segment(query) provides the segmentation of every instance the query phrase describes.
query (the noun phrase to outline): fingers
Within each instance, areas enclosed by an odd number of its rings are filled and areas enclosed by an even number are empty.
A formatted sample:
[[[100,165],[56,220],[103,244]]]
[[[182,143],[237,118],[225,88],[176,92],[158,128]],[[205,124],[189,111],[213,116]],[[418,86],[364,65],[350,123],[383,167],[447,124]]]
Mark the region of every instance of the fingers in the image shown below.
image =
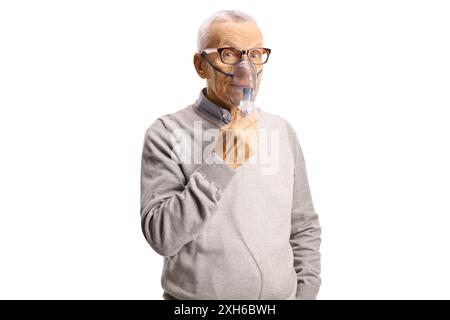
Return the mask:
[[[243,128],[247,128],[258,121],[259,117],[259,113],[255,110],[249,115],[245,117],[240,117],[227,124],[227,128],[234,129]]]
[[[256,109],[246,117],[244,118],[246,118],[252,122],[254,122],[258,120],[259,116],[259,114],[257,110]]]
[[[252,112],[252,113],[245,117],[243,117],[238,121],[243,125],[240,127],[247,127],[252,124],[258,121],[259,115],[257,111],[256,110]]]
[[[257,139],[257,135],[256,133],[258,125],[259,114],[256,109],[252,113],[245,117],[240,116],[220,128],[221,134],[217,145],[216,146],[216,150],[228,164],[233,164],[233,167],[241,165],[251,157],[256,151]]]
[[[252,114],[247,117],[242,117],[232,121],[225,125],[219,128],[223,132],[229,129],[233,130],[238,129],[256,128],[257,122],[259,120],[259,116],[257,112],[255,110]]]

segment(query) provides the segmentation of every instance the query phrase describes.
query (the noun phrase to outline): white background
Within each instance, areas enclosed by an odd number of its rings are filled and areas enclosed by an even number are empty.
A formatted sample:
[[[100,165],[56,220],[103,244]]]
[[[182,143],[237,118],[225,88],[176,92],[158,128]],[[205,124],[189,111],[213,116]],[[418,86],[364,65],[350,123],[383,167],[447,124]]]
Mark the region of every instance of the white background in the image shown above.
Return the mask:
[[[161,299],[160,277],[162,260],[147,244],[140,230],[139,199],[140,160],[145,129],[159,116],[176,111],[194,102],[204,83],[197,77],[192,64],[198,26],[207,16],[220,9],[239,9],[252,14],[258,21],[273,52],[267,66],[257,102],[261,108],[288,119],[296,129],[305,155],[313,198],[323,229],[322,260],[322,286],[318,299],[351,299],[450,298],[450,205],[449,200],[450,180],[449,121],[450,95],[450,5],[448,1],[209,1],[1,1],[0,9],[0,298],[87,298]]]

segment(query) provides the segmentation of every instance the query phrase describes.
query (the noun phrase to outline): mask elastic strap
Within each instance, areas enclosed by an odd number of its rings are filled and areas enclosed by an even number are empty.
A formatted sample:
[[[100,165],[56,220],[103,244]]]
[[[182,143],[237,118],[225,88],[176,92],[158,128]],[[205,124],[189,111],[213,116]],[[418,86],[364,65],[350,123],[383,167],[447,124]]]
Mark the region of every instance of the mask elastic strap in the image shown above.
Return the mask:
[[[205,52],[203,52],[200,54],[203,59],[215,70],[225,75],[225,76],[233,78],[234,75],[230,73],[225,72],[219,68],[212,64],[206,56]],[[257,73],[257,77],[259,77],[260,73],[264,70],[262,69]]]
[[[215,70],[225,75],[225,76],[233,78],[234,75],[230,73],[225,72],[219,68],[212,64],[206,56],[205,52],[203,52],[200,54],[203,59]]]

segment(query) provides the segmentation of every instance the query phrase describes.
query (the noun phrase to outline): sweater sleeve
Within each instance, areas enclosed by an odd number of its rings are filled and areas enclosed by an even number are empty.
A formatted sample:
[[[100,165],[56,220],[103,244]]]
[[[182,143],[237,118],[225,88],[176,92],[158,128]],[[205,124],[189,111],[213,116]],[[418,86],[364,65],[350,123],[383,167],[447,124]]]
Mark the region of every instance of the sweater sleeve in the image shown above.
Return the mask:
[[[157,253],[163,256],[171,256],[175,254],[185,245],[196,237],[200,233],[210,217],[216,212],[219,200],[235,173],[233,169],[226,164],[217,162],[218,155],[212,153],[189,177],[185,176],[178,162],[174,159],[168,132],[162,120],[158,119],[148,128],[145,135],[141,164],[141,227],[146,240]]]
[[[287,123],[288,130],[294,157],[294,175],[293,196],[291,214],[291,233],[290,242],[294,255],[294,267],[296,271],[298,284],[297,289],[296,299],[301,300],[315,300],[321,284],[321,276],[320,278],[321,267],[320,260],[321,228],[318,215],[314,208],[307,176],[305,162],[300,144],[297,136],[291,125]]]

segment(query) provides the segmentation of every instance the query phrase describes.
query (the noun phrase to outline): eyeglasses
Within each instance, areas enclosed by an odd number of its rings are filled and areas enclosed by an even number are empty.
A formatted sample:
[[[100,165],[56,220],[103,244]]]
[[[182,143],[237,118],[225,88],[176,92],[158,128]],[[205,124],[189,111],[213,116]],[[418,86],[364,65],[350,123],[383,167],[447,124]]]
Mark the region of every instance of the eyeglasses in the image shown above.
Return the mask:
[[[260,65],[265,64],[268,60],[269,56],[271,52],[271,49],[265,48],[254,48],[247,50],[241,50],[231,47],[225,47],[221,48],[207,48],[202,51],[201,50],[201,54],[208,54],[216,51],[219,55],[221,60],[224,64],[232,65],[236,64],[241,60],[243,55],[246,54],[251,63],[256,65]]]

